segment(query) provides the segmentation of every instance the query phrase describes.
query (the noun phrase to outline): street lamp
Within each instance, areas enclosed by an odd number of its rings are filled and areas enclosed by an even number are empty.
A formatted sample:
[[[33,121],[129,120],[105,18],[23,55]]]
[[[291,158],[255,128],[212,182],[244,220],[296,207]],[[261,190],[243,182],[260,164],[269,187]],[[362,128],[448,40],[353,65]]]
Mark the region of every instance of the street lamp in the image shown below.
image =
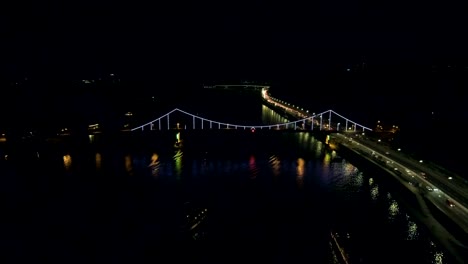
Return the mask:
[[[337,131],[339,131],[340,122],[339,124],[338,122],[337,127]]]

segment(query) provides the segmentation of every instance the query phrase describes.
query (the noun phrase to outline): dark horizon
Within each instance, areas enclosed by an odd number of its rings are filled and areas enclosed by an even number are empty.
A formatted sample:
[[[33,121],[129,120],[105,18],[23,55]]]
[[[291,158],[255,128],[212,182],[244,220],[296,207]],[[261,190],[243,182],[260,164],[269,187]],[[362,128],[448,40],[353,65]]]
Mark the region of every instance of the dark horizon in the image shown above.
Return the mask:
[[[468,83],[468,40],[465,36],[467,19],[463,12],[465,5],[460,2],[448,4],[376,3],[340,1],[334,3],[320,2],[313,4],[277,4],[258,1],[223,3],[209,1],[154,4],[126,4],[103,1],[73,1],[66,4],[40,3],[15,4],[5,8],[0,15],[0,32],[5,38],[0,44],[0,79],[2,90],[0,119],[10,122],[23,118],[38,122],[39,112],[52,113],[60,119],[64,105],[73,106],[74,117],[79,119],[82,105],[92,106],[83,120],[112,115],[111,111],[101,111],[100,103],[120,109],[126,105],[119,97],[138,101],[140,97],[151,95],[191,94],[202,88],[203,84],[249,81],[267,82],[271,84],[274,95],[316,111],[331,109],[360,118],[374,121],[381,116],[398,122],[434,112],[448,124],[468,118],[464,104],[468,99],[463,91]],[[119,84],[101,86],[112,91],[113,96],[106,96],[98,87],[94,92],[77,85],[83,80],[108,78],[111,74],[120,79]],[[119,89],[127,89],[133,93],[124,95]]]
[[[433,70],[423,70],[417,74],[401,73],[397,76],[392,72],[365,70],[345,71],[307,80],[253,80],[254,82],[271,85],[270,92],[277,97],[317,112],[331,109],[349,115],[356,114],[368,120],[383,118],[399,122],[405,116],[434,113],[438,117],[443,117],[447,123],[457,121],[461,122],[467,118],[463,109],[466,97],[461,94],[463,86],[467,84],[466,69],[459,67],[459,71],[452,72],[442,69],[439,73]],[[2,112],[0,116],[11,115],[16,111],[23,112],[47,110],[55,111],[52,106],[64,103],[60,100],[66,99],[77,106],[79,112],[79,105],[102,103],[106,105],[127,104],[152,96],[157,96],[159,101],[176,96],[190,98],[197,95],[208,84],[239,84],[243,81],[252,81],[248,79],[237,79],[199,80],[137,79],[115,73],[111,74],[89,76],[95,78],[85,79],[40,79],[28,78],[16,81],[4,82],[4,86],[1,108]],[[114,109],[119,112],[125,109]]]
[[[0,15],[0,32],[4,37],[0,44],[2,56],[0,64],[1,75],[20,78],[26,75],[57,77],[64,76],[82,77],[95,74],[116,73],[167,79],[183,76],[188,80],[229,78],[238,79],[286,79],[296,78],[305,79],[325,73],[332,69],[341,67],[345,69],[364,62],[376,66],[400,67],[405,65],[464,64],[466,68],[468,61],[466,30],[467,19],[464,13],[466,7],[462,1],[445,4],[426,3],[421,4],[393,2],[393,4],[340,1],[332,3],[318,2],[314,4],[296,3],[281,4],[259,1],[224,3],[208,1],[148,4],[142,3],[125,4],[106,1],[72,1],[65,4],[41,3],[17,3],[6,7]]]

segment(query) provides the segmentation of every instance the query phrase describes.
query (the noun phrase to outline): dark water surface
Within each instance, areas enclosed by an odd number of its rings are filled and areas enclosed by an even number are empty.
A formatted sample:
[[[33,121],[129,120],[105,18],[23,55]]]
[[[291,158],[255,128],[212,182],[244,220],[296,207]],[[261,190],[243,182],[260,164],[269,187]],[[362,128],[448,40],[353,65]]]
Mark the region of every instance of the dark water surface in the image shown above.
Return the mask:
[[[0,166],[0,188],[2,213],[0,221],[1,263],[179,263],[184,260],[193,263],[237,263],[241,262],[284,263],[334,263],[330,248],[330,231],[333,230],[352,240],[354,253],[352,258],[363,263],[453,263],[426,231],[392,195],[398,191],[384,186],[384,175],[375,175],[355,166],[308,133],[302,132],[253,133],[249,131],[211,132],[181,131],[182,148],[175,148],[176,132],[163,132],[139,133],[111,138],[97,135],[88,145],[64,141],[34,146],[27,145],[5,148],[2,144]],[[188,232],[184,227],[188,207],[206,209],[207,218],[193,232]],[[270,123],[282,118],[266,107],[260,107],[261,116],[257,118]]]
[[[174,263],[178,261],[188,261],[198,263],[227,263],[243,261],[261,261],[267,263],[333,263],[330,253],[329,234],[331,229],[351,234],[364,263],[391,263],[398,260],[410,260],[414,263],[449,263],[433,261],[444,254],[431,240],[425,230],[417,224],[392,196],[393,190],[388,190],[379,180],[379,175],[368,175],[326,148],[324,144],[306,133],[251,134],[247,133],[182,134],[184,141],[182,149],[173,148],[174,134],[141,135],[137,138],[122,138],[113,144],[99,144],[78,148],[59,144],[41,151],[38,158],[33,155],[11,155],[1,162],[2,223],[1,228],[4,263],[128,263],[151,262]],[[205,235],[200,241],[181,238],[181,224],[184,220],[184,205],[188,203],[207,209],[208,217],[199,231]]]

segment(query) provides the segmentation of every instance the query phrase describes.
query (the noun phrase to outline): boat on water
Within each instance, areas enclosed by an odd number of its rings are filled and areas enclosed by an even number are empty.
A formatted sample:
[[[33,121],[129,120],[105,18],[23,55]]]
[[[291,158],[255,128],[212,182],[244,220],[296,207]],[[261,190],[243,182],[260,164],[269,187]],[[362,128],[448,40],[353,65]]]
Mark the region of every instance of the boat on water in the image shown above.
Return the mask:
[[[184,214],[182,222],[180,227],[180,231],[183,236],[191,240],[200,240],[204,238],[206,231],[204,227],[207,220],[208,214],[208,208],[201,206],[197,206],[187,201],[184,205]]]
[[[175,148],[181,148],[182,146],[183,141],[182,141],[180,137],[180,133],[179,131],[176,135],[176,141],[174,145]]]
[[[350,233],[344,231],[330,230],[330,239],[331,249],[335,258],[337,262],[335,263],[343,264],[347,264],[362,263],[362,257],[357,247],[356,243]]]
[[[351,264],[349,261],[349,256],[345,249],[340,237],[339,233],[332,230],[330,233],[330,240],[331,250],[333,255],[336,262],[334,263],[345,264]]]

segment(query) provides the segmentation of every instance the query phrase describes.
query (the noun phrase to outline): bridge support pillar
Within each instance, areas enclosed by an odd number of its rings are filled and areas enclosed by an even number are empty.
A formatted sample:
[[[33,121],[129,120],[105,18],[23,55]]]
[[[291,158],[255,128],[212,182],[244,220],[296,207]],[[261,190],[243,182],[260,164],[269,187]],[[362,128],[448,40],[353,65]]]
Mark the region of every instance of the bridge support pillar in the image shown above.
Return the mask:
[[[320,132],[322,129],[322,113],[320,116]]]

